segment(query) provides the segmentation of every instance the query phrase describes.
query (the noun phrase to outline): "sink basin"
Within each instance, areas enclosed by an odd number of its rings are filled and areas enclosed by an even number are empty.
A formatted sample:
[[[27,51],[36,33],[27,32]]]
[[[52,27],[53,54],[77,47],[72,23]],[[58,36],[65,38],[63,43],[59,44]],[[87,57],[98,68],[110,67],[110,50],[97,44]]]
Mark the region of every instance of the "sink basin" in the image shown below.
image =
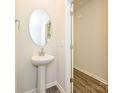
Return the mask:
[[[49,63],[53,61],[54,60],[54,56],[50,55],[49,55],[45,54],[47,55],[41,56],[37,55],[32,57],[31,60],[32,60],[32,64],[37,66],[40,65],[44,65]]]

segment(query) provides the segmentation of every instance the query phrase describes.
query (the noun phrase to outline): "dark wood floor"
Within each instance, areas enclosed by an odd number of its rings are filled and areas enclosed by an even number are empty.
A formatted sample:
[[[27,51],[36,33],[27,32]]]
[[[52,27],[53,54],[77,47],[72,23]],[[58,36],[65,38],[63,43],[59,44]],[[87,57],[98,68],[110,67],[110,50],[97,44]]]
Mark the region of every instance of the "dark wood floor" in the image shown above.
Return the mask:
[[[53,86],[53,87],[47,89],[46,92],[47,93],[61,93],[57,86]]]
[[[97,80],[96,80],[93,78],[81,72],[76,69],[74,69],[74,87],[73,92],[76,93],[108,93],[108,86]]]

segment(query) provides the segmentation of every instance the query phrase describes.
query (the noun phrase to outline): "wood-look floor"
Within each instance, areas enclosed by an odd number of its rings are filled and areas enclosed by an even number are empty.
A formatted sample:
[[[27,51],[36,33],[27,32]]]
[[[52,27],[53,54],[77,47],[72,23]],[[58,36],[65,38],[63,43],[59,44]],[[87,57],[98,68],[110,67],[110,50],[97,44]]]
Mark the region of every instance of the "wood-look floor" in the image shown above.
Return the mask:
[[[74,86],[73,93],[108,93],[108,86],[97,80],[83,73],[76,69],[74,69]]]
[[[83,73],[76,69],[74,69],[74,84],[73,93],[108,93],[108,85],[106,85],[99,81]],[[61,93],[57,86],[53,86],[53,87],[47,89],[46,92],[47,93]]]
[[[53,86],[53,87],[47,89],[46,92],[47,93],[61,93],[57,86]]]

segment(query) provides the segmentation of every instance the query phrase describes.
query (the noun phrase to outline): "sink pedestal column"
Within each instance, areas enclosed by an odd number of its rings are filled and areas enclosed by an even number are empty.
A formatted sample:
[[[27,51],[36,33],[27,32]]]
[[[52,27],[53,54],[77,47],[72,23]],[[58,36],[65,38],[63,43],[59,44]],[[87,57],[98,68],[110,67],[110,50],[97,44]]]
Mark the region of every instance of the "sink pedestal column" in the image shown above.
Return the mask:
[[[38,93],[46,93],[45,82],[45,66],[38,66]]]

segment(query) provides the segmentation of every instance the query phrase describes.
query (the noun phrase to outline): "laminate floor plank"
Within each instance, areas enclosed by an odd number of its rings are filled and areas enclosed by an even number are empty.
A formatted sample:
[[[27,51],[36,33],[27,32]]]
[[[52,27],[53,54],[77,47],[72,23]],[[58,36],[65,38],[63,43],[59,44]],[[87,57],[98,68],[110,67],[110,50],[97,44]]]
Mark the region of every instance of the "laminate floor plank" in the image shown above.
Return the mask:
[[[61,93],[57,86],[53,86],[53,87],[47,89],[46,92],[47,93]]]
[[[82,72],[78,71],[80,70],[75,69],[73,70],[74,72],[74,84],[73,93],[108,93],[108,85],[106,85],[97,80],[96,80],[93,78],[87,75]]]

